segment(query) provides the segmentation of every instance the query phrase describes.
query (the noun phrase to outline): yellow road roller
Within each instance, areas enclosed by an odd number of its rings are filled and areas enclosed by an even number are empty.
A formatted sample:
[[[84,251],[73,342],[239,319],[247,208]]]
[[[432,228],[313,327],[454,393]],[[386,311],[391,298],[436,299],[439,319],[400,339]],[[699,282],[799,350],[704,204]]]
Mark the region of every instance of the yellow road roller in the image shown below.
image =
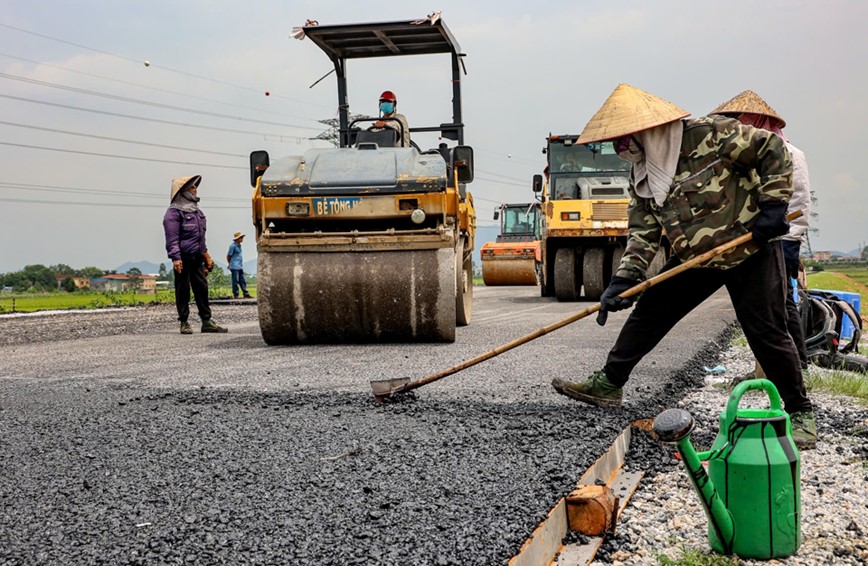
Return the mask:
[[[398,342],[453,342],[457,327],[470,323],[472,310],[472,259],[476,220],[472,197],[465,186],[473,180],[473,150],[464,143],[460,88],[463,66],[461,49],[441,18],[424,19],[413,21],[341,25],[307,25],[294,31],[293,37],[311,39],[332,61],[337,82],[339,118],[338,147],[309,149],[304,154],[271,159],[265,151],[254,151],[250,155],[253,219],[258,253],[257,298],[261,334],[267,344]],[[423,150],[414,143],[402,144],[404,123],[374,129],[371,123],[385,118],[350,120],[347,90],[347,62],[352,59],[448,53],[451,60],[452,114],[450,122],[409,128],[409,132],[435,132],[439,146]]]
[[[592,144],[577,144],[578,135],[550,135],[543,151],[547,156],[547,184],[540,175],[534,175],[533,190],[542,198],[542,262],[540,289],[542,297],[553,296],[559,301],[597,301],[617,270],[624,252],[629,232],[627,210],[630,198],[628,191],[631,164],[618,158],[612,142],[600,142]],[[662,241],[661,249],[649,269],[648,277],[658,273],[665,260],[668,243]]]
[[[538,285],[538,269],[541,265],[540,242],[539,202],[521,203],[502,204],[494,211],[494,220],[500,220],[500,233],[494,242],[487,242],[480,249],[483,279],[485,286],[525,285]]]

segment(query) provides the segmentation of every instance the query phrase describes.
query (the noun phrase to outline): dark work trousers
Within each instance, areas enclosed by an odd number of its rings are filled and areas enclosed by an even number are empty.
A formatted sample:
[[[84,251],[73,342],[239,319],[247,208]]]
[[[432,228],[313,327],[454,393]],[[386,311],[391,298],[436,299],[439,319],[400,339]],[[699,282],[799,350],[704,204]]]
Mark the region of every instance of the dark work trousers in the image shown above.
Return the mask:
[[[643,357],[651,351],[680,320],[720,288],[726,286],[737,316],[751,349],[771,382],[777,387],[788,413],[813,410],[806,395],[799,360],[794,343],[787,330],[785,300],[786,290],[782,249],[779,242],[773,242],[770,247],[753,255],[735,267],[725,270],[706,268],[690,269],[645,291],[637,302],[608,357],[604,369],[609,381],[623,387],[631,372]],[[673,268],[681,262],[674,256],[664,265],[664,270]]]
[[[805,341],[801,318],[798,307],[793,297],[793,287],[792,280],[798,278],[799,267],[800,241],[781,240],[783,250],[787,288],[786,302],[787,316],[787,328],[794,341],[799,357],[802,368],[807,368],[808,364]]]
[[[211,311],[208,298],[208,284],[202,256],[182,256],[182,271],[174,273],[176,304],[180,322],[187,322],[190,311],[189,307],[191,286],[201,321],[204,322],[211,319]]]

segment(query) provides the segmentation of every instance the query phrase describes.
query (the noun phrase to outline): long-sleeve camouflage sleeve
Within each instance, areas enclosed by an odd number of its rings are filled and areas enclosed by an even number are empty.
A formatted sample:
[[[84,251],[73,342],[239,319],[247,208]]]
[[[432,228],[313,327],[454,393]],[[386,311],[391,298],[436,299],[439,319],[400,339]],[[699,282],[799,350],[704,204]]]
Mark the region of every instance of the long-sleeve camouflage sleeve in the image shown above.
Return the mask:
[[[726,122],[727,126],[737,130],[729,135],[725,129],[718,134],[725,138],[720,141],[722,148],[721,157],[731,159],[733,163],[749,171],[754,171],[758,178],[758,183],[756,187],[758,203],[777,201],[788,203],[793,193],[793,165],[791,156],[783,139],[771,132],[745,125],[733,120]]]
[[[624,255],[615,275],[639,281],[645,280],[648,267],[659,249],[659,244],[662,234],[662,227],[655,216],[649,209],[649,201],[636,196],[631,182],[629,189],[631,199],[628,208],[628,226],[629,234]]]

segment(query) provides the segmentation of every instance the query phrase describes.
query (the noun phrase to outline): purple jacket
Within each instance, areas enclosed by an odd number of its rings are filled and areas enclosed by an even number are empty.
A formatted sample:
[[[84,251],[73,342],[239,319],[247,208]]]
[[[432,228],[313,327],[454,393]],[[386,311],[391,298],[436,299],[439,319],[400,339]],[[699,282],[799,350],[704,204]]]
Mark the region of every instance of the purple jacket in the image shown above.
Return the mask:
[[[168,257],[174,261],[180,259],[182,255],[187,256],[200,256],[207,251],[205,234],[206,230],[206,217],[201,210],[194,212],[184,212],[175,208],[169,208],[164,215],[163,223]]]

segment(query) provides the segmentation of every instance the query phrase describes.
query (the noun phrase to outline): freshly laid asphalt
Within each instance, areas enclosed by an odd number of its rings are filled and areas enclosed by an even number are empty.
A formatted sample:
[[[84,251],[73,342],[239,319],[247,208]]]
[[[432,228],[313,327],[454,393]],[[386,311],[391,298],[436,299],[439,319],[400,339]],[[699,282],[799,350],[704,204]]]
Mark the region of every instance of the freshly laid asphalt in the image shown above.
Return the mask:
[[[422,388],[409,398],[377,407],[368,384],[373,379],[423,376],[458,363],[587,307],[539,298],[536,288],[482,288],[476,288],[474,319],[453,344],[413,344],[268,347],[261,341],[254,305],[215,305],[215,319],[231,329],[224,335],[179,336],[172,307],[36,316],[0,316],[0,564],[481,564],[505,564],[548,511],[632,419],[653,416],[676,401],[702,375],[701,366],[712,363],[733,317],[726,295],[715,296],[689,316],[637,369],[625,391],[625,407],[614,411],[588,407],[556,395],[549,384],[553,376],[582,378],[601,366],[626,314],[616,313],[602,329],[588,318],[453,376]]]

